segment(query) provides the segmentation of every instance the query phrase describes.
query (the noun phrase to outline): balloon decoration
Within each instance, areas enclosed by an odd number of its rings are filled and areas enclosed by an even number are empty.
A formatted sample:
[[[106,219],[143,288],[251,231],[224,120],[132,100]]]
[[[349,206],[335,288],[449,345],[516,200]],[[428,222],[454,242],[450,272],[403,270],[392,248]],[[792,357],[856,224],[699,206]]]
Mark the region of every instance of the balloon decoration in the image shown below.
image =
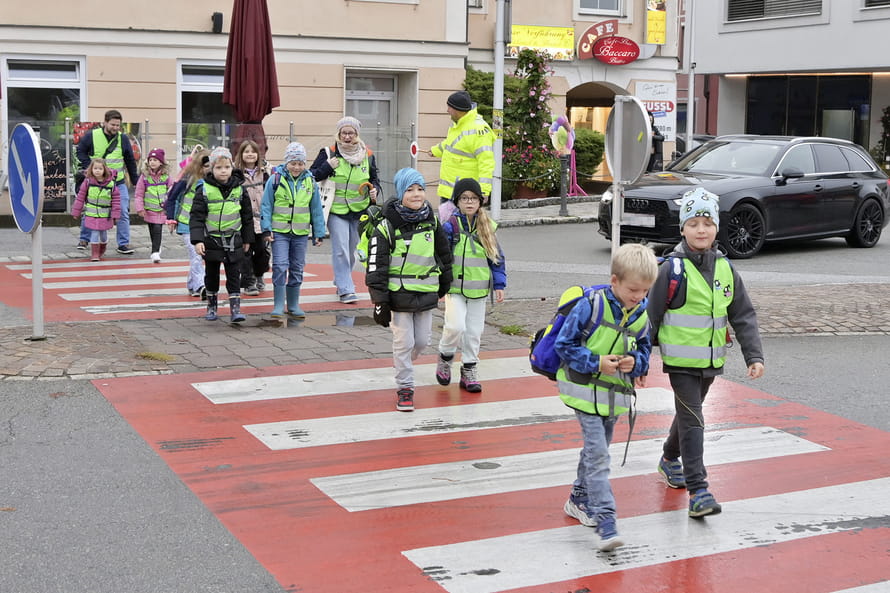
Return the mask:
[[[555,119],[549,129],[549,133],[553,147],[562,155],[568,155],[572,152],[575,136],[574,130],[565,116],[561,115]]]

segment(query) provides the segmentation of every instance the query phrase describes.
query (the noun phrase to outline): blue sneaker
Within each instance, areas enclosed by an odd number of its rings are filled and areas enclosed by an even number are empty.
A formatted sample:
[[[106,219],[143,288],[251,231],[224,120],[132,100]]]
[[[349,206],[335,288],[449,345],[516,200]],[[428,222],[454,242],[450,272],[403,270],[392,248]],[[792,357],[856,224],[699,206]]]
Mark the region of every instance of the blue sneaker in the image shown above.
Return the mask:
[[[600,538],[600,542],[598,548],[601,551],[611,551],[624,545],[624,543],[618,534],[616,526],[616,522],[614,517],[601,515],[598,519],[596,530]]]
[[[716,500],[712,494],[705,489],[700,489],[690,496],[689,510],[688,513],[690,517],[697,518],[712,514],[718,514],[722,511],[722,507]]]
[[[677,489],[686,487],[685,478],[682,465],[679,460],[668,460],[663,457],[659,460],[658,469],[659,473],[663,476],[668,486]]]
[[[590,512],[586,503],[581,498],[571,495],[564,506],[564,510],[565,514],[578,520],[583,525],[590,527],[596,527],[597,521],[595,517]]]

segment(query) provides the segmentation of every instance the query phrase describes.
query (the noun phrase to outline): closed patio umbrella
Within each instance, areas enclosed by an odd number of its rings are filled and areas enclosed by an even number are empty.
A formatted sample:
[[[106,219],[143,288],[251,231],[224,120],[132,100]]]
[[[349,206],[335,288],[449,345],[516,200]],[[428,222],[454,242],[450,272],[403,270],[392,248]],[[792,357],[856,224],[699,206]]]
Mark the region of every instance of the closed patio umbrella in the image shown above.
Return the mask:
[[[245,139],[253,139],[259,146],[263,156],[268,148],[261,120],[280,104],[270,21],[266,0],[234,0],[224,76],[223,103],[231,106],[238,121],[232,140],[233,153]]]

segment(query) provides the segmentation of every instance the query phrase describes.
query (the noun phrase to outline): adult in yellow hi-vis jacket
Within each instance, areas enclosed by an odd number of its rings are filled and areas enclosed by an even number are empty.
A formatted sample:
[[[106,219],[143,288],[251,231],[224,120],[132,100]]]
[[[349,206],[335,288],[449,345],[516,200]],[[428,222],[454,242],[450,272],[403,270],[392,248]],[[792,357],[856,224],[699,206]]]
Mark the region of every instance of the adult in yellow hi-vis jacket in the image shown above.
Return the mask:
[[[450,95],[447,101],[447,110],[453,122],[444,141],[429,149],[429,155],[441,159],[440,176],[437,192],[443,205],[449,204],[457,179],[473,178],[478,181],[485,196],[490,198],[492,187],[495,164],[493,148],[495,140],[495,136],[488,124],[479,115],[467,91],[459,91]]]

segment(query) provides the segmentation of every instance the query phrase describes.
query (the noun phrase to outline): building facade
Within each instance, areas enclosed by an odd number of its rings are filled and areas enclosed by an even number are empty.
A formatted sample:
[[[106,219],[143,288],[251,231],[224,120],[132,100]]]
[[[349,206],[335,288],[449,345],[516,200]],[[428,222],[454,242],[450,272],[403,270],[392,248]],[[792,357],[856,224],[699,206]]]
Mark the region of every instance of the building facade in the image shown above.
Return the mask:
[[[39,129],[47,170],[47,210],[65,210],[69,205],[73,142],[80,134],[75,122],[98,122],[108,108],[121,110],[127,129],[142,154],[161,146],[175,163],[196,144],[223,145],[231,138],[234,121],[230,108],[221,102],[232,0],[216,3],[184,3],[168,0],[112,6],[89,1],[74,9],[58,0],[22,5],[0,30],[0,171],[6,168],[7,140],[15,124],[27,121]],[[269,146],[268,160],[277,164],[288,141],[295,138],[304,143],[311,156],[333,140],[335,122],[347,113],[363,122],[362,137],[378,155],[382,180],[389,181],[398,168],[412,164],[411,141],[416,141],[420,149],[416,165],[428,180],[437,178],[438,162],[425,157],[425,149],[444,137],[450,122],[444,106],[447,96],[462,85],[466,64],[492,70],[496,0],[266,0],[271,20],[281,105],[263,120]],[[577,125],[602,130],[615,93],[633,93],[648,82],[648,91],[666,95],[664,105],[675,104],[675,78],[678,35],[675,4],[628,0],[565,0],[549,3],[545,12],[538,0],[512,0],[512,24],[570,29],[573,46],[594,24],[611,23],[602,36],[623,36],[639,44],[636,59],[614,66],[595,59],[564,58],[554,62],[552,110],[557,114],[568,108]],[[664,12],[668,24],[659,44],[646,44],[647,11],[657,6]]]
[[[887,31],[890,26],[890,0],[852,0],[848,2],[831,2],[827,0],[720,0],[715,2],[695,1],[692,23],[694,48],[692,57],[697,77],[697,94],[696,132],[832,136],[848,139],[883,155],[881,118],[890,101],[890,71],[885,57],[890,49]]]

